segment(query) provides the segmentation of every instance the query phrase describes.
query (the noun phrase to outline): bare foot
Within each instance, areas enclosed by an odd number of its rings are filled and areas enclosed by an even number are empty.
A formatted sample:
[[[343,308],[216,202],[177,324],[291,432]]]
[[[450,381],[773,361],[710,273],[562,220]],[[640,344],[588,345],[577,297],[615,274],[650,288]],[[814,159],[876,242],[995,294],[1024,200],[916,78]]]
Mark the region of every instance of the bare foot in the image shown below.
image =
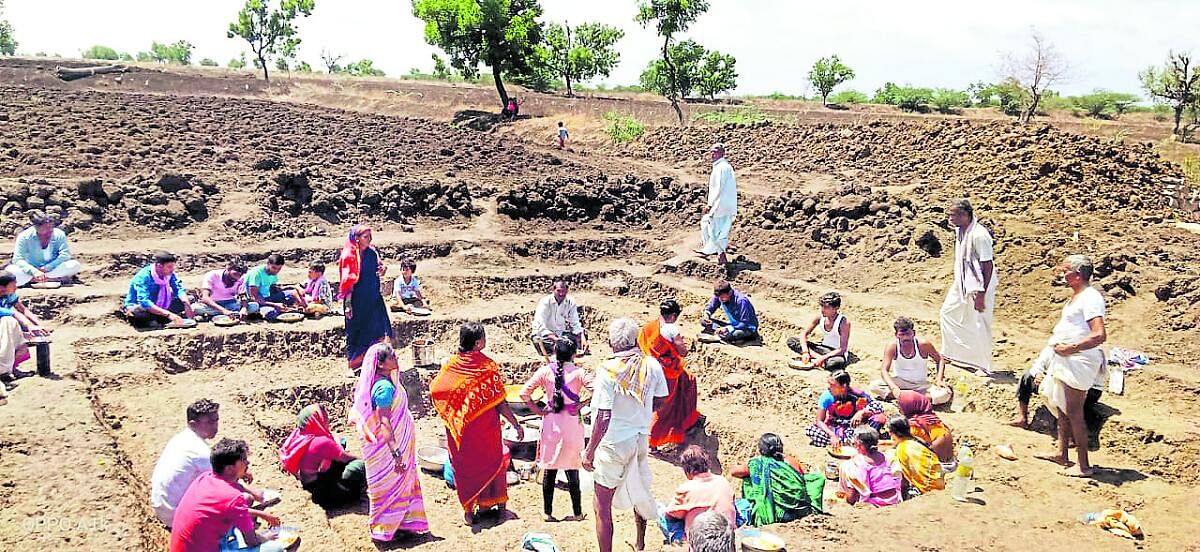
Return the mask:
[[[1041,454],[1035,455],[1035,458],[1045,460],[1067,467],[1076,465],[1065,456],[1062,456],[1056,453],[1052,453],[1050,454]]]
[[[1019,417],[1015,417],[1009,421],[1005,424],[1013,427],[1022,428],[1022,429],[1027,428],[1028,424],[1026,420]]]
[[[579,514],[570,516],[563,518],[563,521],[568,522],[582,521],[587,519],[587,515],[583,513]]]
[[[1073,465],[1056,472],[1060,475],[1068,477],[1081,478],[1091,478],[1094,472],[1093,468],[1082,469],[1077,465]]]

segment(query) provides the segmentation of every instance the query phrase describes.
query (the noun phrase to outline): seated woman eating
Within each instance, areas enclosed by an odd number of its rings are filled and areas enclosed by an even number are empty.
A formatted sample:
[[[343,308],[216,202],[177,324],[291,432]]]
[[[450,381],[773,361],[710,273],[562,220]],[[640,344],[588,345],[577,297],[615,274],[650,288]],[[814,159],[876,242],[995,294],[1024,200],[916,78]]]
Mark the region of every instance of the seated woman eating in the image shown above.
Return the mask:
[[[765,433],[759,440],[759,456],[750,459],[747,464],[734,467],[729,474],[742,480],[742,496],[749,504],[750,515],[747,522],[756,527],[799,519],[820,506],[821,497],[811,498],[807,492],[803,465],[793,457],[784,453],[784,446],[781,439],[773,433]]]
[[[892,472],[890,464],[882,453],[878,450],[879,434],[874,428],[867,426],[860,426],[853,433],[854,444],[859,454],[841,463],[840,468],[838,495],[852,505],[861,503],[877,507],[882,507],[897,504],[902,501],[901,484]]]
[[[313,502],[325,508],[360,501],[366,487],[366,469],[364,461],[346,453],[330,431],[328,417],[322,405],[315,404],[306,407],[299,413],[296,427],[279,450],[281,466],[284,471],[297,477],[305,490],[311,493]]]
[[[931,450],[927,444],[915,438],[911,432],[909,422],[902,416],[896,416],[888,420],[888,429],[891,436],[896,442],[895,455],[895,463],[903,477],[902,484],[905,496],[916,494],[925,494],[932,491],[945,489],[945,484],[938,456]]]
[[[949,429],[933,411],[933,406],[929,397],[922,393],[914,391],[901,391],[897,404],[902,415],[906,418],[913,437],[927,444],[930,449],[935,453],[941,462],[946,463],[952,462],[954,458],[954,442],[953,437]]]
[[[851,387],[851,377],[846,371],[838,371],[831,375],[828,381],[828,389],[819,398],[816,422],[808,427],[805,432],[814,446],[823,447],[850,443],[853,428],[866,424],[878,430],[886,419],[882,417],[882,405],[868,394]]]

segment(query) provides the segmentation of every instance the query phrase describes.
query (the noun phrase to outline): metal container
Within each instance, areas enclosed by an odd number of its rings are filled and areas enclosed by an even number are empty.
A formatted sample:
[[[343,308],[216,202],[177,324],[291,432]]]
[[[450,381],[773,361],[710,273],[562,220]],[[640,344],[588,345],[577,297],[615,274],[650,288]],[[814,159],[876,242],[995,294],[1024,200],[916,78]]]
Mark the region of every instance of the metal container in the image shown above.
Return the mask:
[[[433,339],[416,339],[412,342],[413,356],[413,365],[419,367],[431,366],[436,364],[436,358]]]
[[[839,479],[840,471],[839,463],[836,461],[829,461],[825,469],[825,476],[827,480],[835,481]]]
[[[52,374],[51,370],[50,347],[49,337],[39,336],[29,340],[30,344],[34,345],[36,352],[36,362],[38,375],[44,377],[48,377]]]

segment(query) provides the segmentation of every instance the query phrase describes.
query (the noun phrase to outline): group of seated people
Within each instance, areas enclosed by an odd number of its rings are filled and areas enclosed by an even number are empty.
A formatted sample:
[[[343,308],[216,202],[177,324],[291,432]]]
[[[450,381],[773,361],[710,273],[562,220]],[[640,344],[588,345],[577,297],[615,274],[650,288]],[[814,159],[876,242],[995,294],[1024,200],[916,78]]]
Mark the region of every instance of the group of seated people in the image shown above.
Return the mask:
[[[6,403],[8,395],[17,385],[16,380],[33,375],[32,373],[19,370],[18,366],[32,357],[28,342],[34,338],[43,338],[49,335],[50,330],[44,327],[40,318],[21,302],[18,293],[18,278],[7,271],[0,271],[0,405]]]
[[[152,263],[140,269],[131,279],[121,313],[135,326],[141,328],[176,327],[184,325],[186,320],[210,320],[218,316],[226,316],[238,321],[257,316],[270,322],[276,321],[282,313],[301,312],[315,316],[329,313],[334,305],[332,289],[325,277],[325,265],[319,262],[309,265],[308,279],[297,287],[280,286],[278,276],[285,263],[283,255],[269,254],[264,263],[248,269],[244,262],[235,258],[224,268],[206,272],[201,279],[198,294],[194,297],[182,283],[176,271],[177,257],[169,252],[157,252]]]

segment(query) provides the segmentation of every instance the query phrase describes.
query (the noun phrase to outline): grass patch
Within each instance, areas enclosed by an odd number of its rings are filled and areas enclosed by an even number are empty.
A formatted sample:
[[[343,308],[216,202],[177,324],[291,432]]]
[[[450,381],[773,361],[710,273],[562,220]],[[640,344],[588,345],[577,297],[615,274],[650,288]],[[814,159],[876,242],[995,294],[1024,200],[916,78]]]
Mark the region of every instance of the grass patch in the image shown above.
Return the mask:
[[[716,125],[735,124],[749,124],[765,122],[786,123],[795,121],[795,115],[783,115],[768,113],[753,107],[741,107],[699,112],[693,116],[693,120],[697,122]]]
[[[605,132],[613,142],[620,143],[625,143],[633,141],[643,136],[645,132],[645,125],[638,119],[630,114],[626,114],[613,111],[609,111],[603,117],[606,123]]]
[[[1195,155],[1187,154],[1180,161],[1181,167],[1187,180],[1194,183],[1200,183],[1200,157]]]

